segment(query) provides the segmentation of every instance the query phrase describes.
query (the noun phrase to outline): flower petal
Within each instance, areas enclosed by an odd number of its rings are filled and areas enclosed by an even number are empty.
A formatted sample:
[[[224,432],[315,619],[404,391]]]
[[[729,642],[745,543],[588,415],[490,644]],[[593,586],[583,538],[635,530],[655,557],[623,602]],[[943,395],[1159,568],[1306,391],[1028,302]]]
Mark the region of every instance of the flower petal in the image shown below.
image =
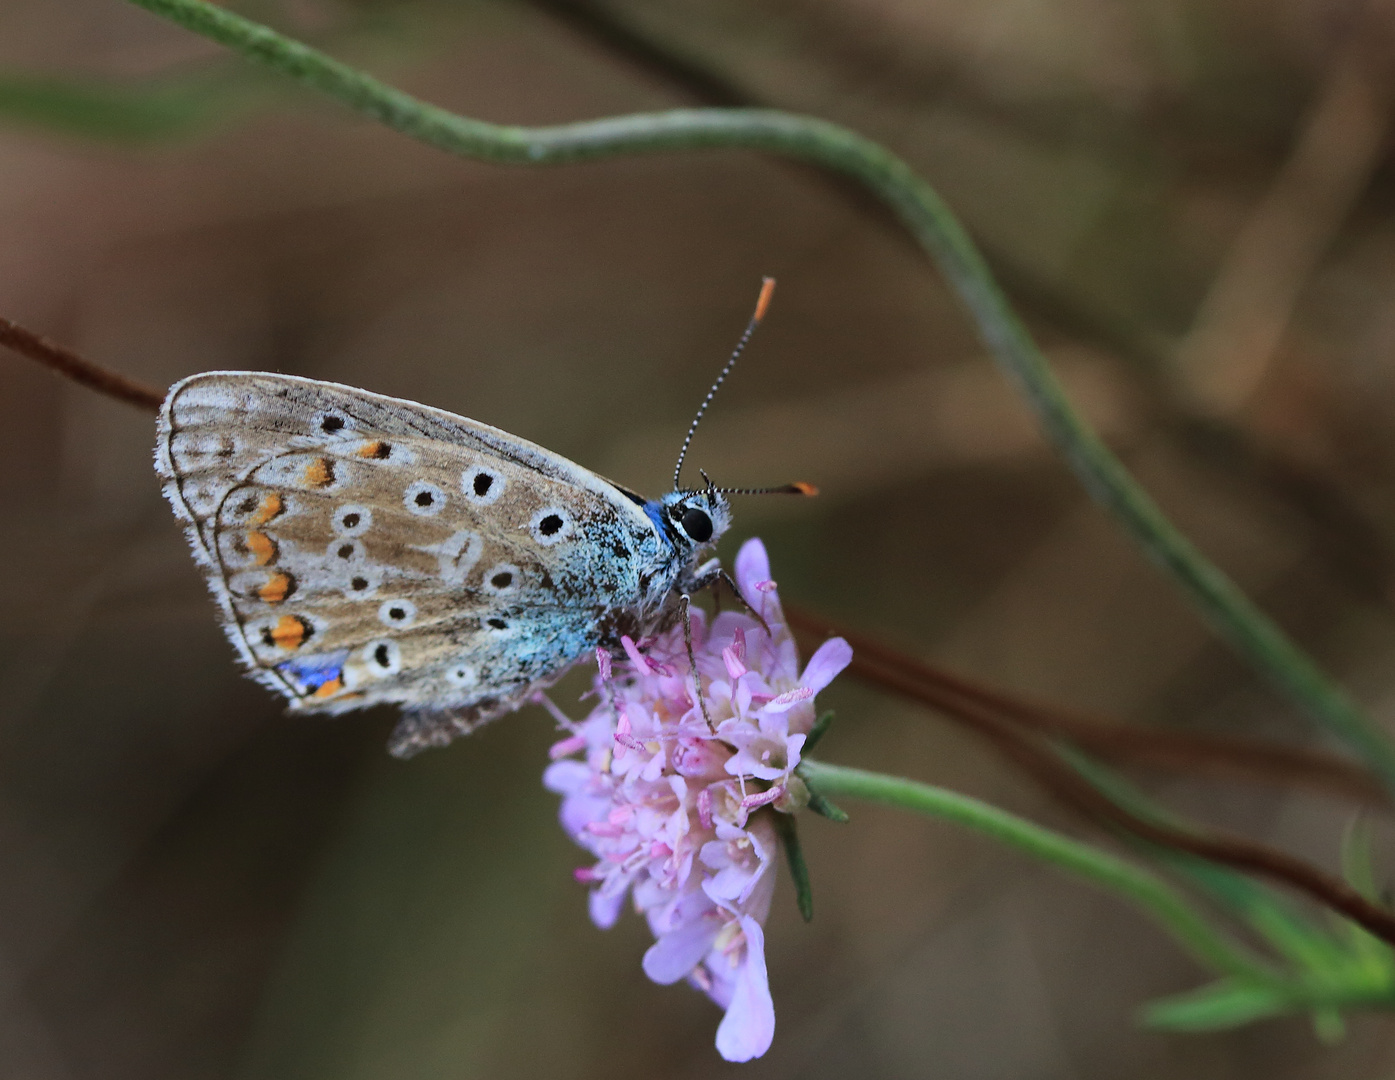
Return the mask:
[[[668,985],[683,979],[699,964],[710,949],[721,925],[717,919],[698,917],[660,936],[644,955],[642,964],[645,974],[653,981],[662,985]]]
[[[573,759],[557,760],[549,765],[543,774],[543,784],[546,789],[555,793],[565,795],[579,794],[587,790],[594,777],[594,773],[585,763]]]
[[[575,795],[564,799],[559,809],[559,819],[564,830],[579,844],[591,851],[593,845],[588,827],[593,822],[603,820],[610,805],[609,799],[604,796]]]
[[[588,743],[583,735],[571,735],[553,744],[549,749],[548,756],[554,760],[587,748]]]
[[[626,891],[622,890],[610,894],[600,889],[594,889],[589,893],[588,902],[589,914],[594,924],[599,928],[604,930],[612,927],[618,919],[625,899]]]
[[[631,663],[641,675],[654,675],[657,669],[641,651],[629,635],[622,635],[621,643]]]
[[[815,689],[805,686],[782,693],[763,705],[763,711],[767,713],[780,713],[787,712],[799,703],[810,700],[815,695]]]
[[[746,941],[746,955],[737,975],[731,1000],[716,1036],[716,1047],[723,1058],[733,1062],[744,1062],[763,1055],[769,1048],[773,1039],[775,1016],[769,988],[764,953],[763,933],[758,921],[748,916],[742,916],[740,922]]]
[[[768,556],[762,541],[753,537],[745,542],[739,550],[734,566],[736,580],[744,599],[755,610],[760,610],[762,596],[756,587],[757,583],[770,579],[770,569]]]
[[[763,634],[758,622],[742,608],[726,609],[714,618],[711,631],[709,651],[715,653],[735,640],[735,631],[740,628],[748,638],[755,633]]]
[[[810,659],[800,680],[802,686],[816,693],[823,688],[850,663],[852,656],[852,649],[843,638],[833,638],[824,642]]]

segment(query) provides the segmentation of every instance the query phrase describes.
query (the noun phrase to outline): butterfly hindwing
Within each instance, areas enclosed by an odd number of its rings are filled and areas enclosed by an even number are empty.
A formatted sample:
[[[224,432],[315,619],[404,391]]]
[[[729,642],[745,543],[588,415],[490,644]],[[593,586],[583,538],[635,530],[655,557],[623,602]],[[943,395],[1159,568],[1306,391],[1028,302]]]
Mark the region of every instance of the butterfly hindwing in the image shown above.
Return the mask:
[[[339,711],[385,701],[481,720],[514,707],[531,691],[551,680],[598,640],[606,620],[639,602],[646,568],[663,560],[659,539],[641,507],[619,489],[559,456],[486,425],[416,404],[329,383],[260,373],[206,373],[173,388],[161,416],[157,466],[223,610],[225,629],[254,673],[304,711]]]

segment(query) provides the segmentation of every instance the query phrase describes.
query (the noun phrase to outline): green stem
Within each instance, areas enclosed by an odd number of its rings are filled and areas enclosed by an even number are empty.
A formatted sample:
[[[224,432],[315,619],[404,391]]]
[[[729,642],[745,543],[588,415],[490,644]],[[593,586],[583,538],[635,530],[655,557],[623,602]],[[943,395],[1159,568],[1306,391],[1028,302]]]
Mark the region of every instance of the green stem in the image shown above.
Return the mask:
[[[416,99],[300,43],[201,0],[131,0],[138,5],[265,64],[398,131],[453,154],[500,163],[561,164],[633,154],[716,148],[747,148],[805,161],[858,180],[887,204],[933,258],[972,315],[993,356],[1033,407],[1044,430],[1095,499],[1113,512],[1148,554],[1187,589],[1213,626],[1280,689],[1361,754],[1395,791],[1395,746],[1237,586],[1184,537],[1071,406],[1057,378],[1004,297],[971,239],[935,191],[902,160],[885,148],[845,128],[822,120],[771,110],[679,110],[549,127],[500,126],[465,118]]]
[[[805,759],[801,767],[809,785],[821,794],[856,798],[876,802],[961,824],[1132,900],[1159,921],[1196,959],[1217,972],[1253,982],[1276,986],[1276,973],[1211,927],[1173,888],[1143,868],[1077,840],[1071,839],[972,797],[911,780]]]

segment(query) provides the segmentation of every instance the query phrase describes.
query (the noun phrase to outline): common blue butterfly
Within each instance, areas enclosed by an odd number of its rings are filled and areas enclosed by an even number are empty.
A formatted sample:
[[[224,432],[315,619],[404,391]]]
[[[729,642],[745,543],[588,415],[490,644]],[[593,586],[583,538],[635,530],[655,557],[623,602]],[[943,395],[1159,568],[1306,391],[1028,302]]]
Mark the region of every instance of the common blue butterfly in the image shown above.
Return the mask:
[[[223,627],[253,677],[288,698],[292,712],[333,713],[393,702],[405,710],[388,746],[399,757],[442,744],[522,705],[595,647],[618,648],[622,635],[643,638],[673,623],[688,595],[715,582],[720,564],[702,557],[730,525],[729,488],[681,489],[678,475],[694,428],[762,316],[774,282],[767,279],[754,317],[689,428],[670,493],[656,500],[643,497],[529,441],[476,421],[423,405],[329,382],[265,372],[210,372],[191,376],[172,386],[159,414],[156,470],[221,610]],[[811,493],[807,484],[775,489]]]

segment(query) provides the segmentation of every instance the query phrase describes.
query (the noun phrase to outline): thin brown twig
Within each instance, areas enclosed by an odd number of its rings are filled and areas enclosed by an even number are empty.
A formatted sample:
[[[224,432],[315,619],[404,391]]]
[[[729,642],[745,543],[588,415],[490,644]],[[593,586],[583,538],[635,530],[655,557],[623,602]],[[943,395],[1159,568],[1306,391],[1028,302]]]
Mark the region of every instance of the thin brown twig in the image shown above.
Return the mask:
[[[982,705],[1036,732],[1066,740],[1111,761],[1125,762],[1288,785],[1299,785],[1369,804],[1389,806],[1389,797],[1380,783],[1365,769],[1329,754],[1302,748],[1258,743],[1247,739],[1147,729],[1089,717],[1017,698],[897,652],[876,640],[797,607],[784,607],[789,624],[811,635],[844,637],[853,647],[856,667],[861,657],[875,661],[879,668],[855,671],[874,681],[881,668],[893,669],[931,690]]]
[[[70,380],[113,398],[152,412],[157,412],[165,397],[164,391],[104,368],[7,319],[0,317],[0,344],[55,371]]]
[[[1035,735],[1025,733],[984,704],[968,700],[945,686],[925,685],[911,675],[854,650],[853,671],[971,727],[994,743],[998,750],[1058,800],[1102,824],[1157,845],[1177,850],[1286,884],[1342,914],[1386,942],[1395,944],[1395,914],[1369,901],[1347,883],[1287,853],[1243,838],[1219,832],[1175,827],[1141,817],[1119,805],[1080,776]]]

